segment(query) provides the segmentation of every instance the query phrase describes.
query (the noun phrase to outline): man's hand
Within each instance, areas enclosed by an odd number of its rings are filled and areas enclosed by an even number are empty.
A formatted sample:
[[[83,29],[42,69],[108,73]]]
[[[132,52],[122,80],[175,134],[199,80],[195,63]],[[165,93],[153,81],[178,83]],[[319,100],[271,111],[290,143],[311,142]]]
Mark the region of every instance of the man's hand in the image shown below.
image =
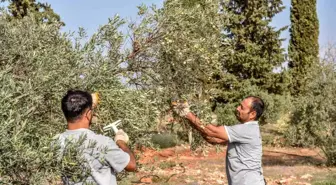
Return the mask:
[[[186,117],[187,115],[190,111],[189,105],[188,102],[184,101],[186,102],[174,102],[172,103],[173,109],[173,111],[177,114],[182,117]]]
[[[116,143],[118,140],[121,140],[125,142],[126,143],[128,143],[129,139],[129,137],[121,128],[116,134],[114,139]]]

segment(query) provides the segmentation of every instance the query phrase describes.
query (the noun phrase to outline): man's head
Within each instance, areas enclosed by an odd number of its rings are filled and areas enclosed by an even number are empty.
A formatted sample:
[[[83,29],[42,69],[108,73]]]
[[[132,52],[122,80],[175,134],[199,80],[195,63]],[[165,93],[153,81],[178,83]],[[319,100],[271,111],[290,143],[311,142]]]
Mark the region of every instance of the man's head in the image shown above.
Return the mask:
[[[85,122],[89,123],[90,124],[92,117],[92,97],[90,93],[84,91],[76,90],[69,90],[66,95],[62,98],[62,110],[66,119],[68,123]]]
[[[248,96],[243,100],[237,108],[236,111],[237,111],[236,114],[237,119],[242,123],[244,123],[250,121],[258,120],[261,116],[263,114],[264,108],[264,103],[262,99],[258,97],[254,96]]]

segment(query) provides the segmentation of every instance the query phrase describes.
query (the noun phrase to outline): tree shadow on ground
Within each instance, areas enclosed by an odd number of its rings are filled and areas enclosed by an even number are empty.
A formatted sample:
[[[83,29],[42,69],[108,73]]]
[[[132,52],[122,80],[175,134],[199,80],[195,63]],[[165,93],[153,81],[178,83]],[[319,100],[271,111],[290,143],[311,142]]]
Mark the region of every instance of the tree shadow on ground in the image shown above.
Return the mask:
[[[263,166],[274,166],[279,165],[286,166],[305,165],[312,165],[319,166],[325,163],[325,161],[321,156],[317,154],[313,156],[310,155],[310,156],[302,154],[295,154],[289,153],[282,151],[275,151],[265,150],[264,153],[262,160],[263,164]]]

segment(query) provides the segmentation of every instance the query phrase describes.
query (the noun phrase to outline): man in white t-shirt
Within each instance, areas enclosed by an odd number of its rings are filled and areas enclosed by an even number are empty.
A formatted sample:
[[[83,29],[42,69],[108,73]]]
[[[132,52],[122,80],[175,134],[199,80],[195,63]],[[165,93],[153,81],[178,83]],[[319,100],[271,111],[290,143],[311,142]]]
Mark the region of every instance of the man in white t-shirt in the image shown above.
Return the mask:
[[[265,185],[262,167],[262,144],[259,125],[258,126],[258,121],[264,110],[264,103],[261,98],[254,96],[249,96],[244,99],[237,108],[236,116],[240,123],[232,126],[217,126],[209,124],[204,126],[199,119],[189,110],[189,106],[186,102],[184,103],[178,104],[173,107],[175,112],[189,120],[192,126],[198,130],[206,141],[215,144],[228,144],[226,159],[226,172],[229,185]]]
[[[81,146],[83,150],[79,155],[83,156],[90,169],[89,170],[90,175],[86,178],[84,182],[71,182],[71,174],[66,174],[62,178],[64,184],[88,184],[111,185],[117,185],[116,177],[116,173],[120,172],[125,169],[127,171],[136,171],[136,161],[134,155],[127,145],[129,139],[127,134],[123,130],[119,130],[116,134],[114,140],[106,136],[97,134],[89,129],[92,120],[94,104],[91,94],[85,91],[75,90],[69,90],[62,100],[62,110],[67,121],[68,127],[66,131],[59,135],[58,140],[60,147],[61,155],[64,155],[65,147],[67,147],[69,142],[79,142],[80,138],[85,137],[85,140]]]

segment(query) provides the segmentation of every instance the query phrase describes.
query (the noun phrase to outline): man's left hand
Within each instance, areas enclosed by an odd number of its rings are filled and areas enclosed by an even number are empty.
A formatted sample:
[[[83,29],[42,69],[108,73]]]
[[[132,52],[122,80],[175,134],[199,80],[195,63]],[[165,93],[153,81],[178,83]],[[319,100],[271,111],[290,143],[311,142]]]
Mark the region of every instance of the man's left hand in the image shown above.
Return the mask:
[[[121,140],[125,142],[126,143],[128,143],[129,139],[129,137],[121,128],[116,134],[114,139],[116,143],[118,140]]]
[[[182,102],[184,103],[179,102],[175,102],[177,103],[173,104],[173,111],[177,114],[182,117],[186,117],[189,112],[190,112],[190,110],[188,102]]]

